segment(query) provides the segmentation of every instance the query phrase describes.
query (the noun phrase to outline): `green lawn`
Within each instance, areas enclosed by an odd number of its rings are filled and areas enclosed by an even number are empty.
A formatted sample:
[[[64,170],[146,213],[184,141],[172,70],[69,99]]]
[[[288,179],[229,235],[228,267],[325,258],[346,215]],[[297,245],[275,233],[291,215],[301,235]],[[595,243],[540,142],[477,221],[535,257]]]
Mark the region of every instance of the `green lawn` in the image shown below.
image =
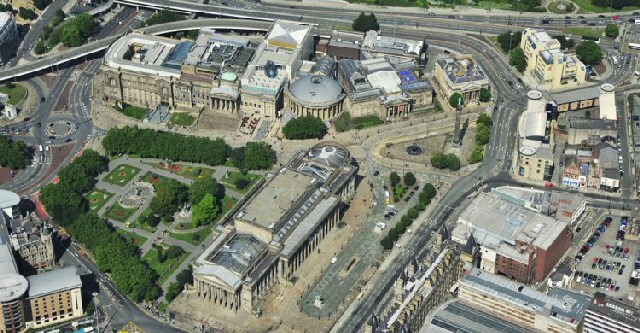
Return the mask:
[[[149,265],[158,275],[160,277],[158,284],[161,285],[190,254],[189,252],[185,252],[178,258],[167,258],[164,262],[160,263],[157,259],[158,259],[158,248],[152,247],[144,256],[143,258]]]
[[[117,233],[133,244],[134,246],[139,247],[143,245],[147,240],[148,239],[144,237],[137,234],[133,232],[131,232],[121,229],[117,228]]]
[[[601,38],[604,31],[604,29],[602,28],[580,27],[573,27],[571,28],[567,28],[566,31],[567,33],[572,35],[573,36],[585,36],[590,37]]]
[[[200,178],[212,177],[216,170],[211,168],[197,167],[176,163],[170,165],[166,165],[165,163],[149,163],[155,168],[166,170],[171,172],[194,180]]]
[[[387,6],[406,7],[419,7],[424,8],[425,6],[423,0],[412,1],[410,0],[346,0],[350,3],[355,3],[373,5]]]
[[[371,116],[351,118],[350,114],[348,112],[344,112],[340,117],[334,121],[334,125],[337,131],[340,132],[348,131],[354,129],[362,129],[375,126],[385,122],[376,116]]]
[[[151,172],[148,172],[143,176],[142,181],[145,182],[151,183],[155,187],[156,184],[162,181],[167,179],[166,177],[162,176],[156,174]]]
[[[132,208],[130,209],[122,207],[119,203],[115,203],[109,210],[106,214],[107,218],[108,218],[121,222],[126,222],[129,217],[136,211],[137,211],[137,208]]]
[[[26,98],[27,94],[27,89],[22,86],[18,84],[12,84],[12,87],[10,88],[5,85],[0,86],[0,93],[8,94],[9,98],[7,103],[14,106],[18,104]]]
[[[89,202],[91,211],[99,211],[114,194],[109,192],[98,189],[94,189],[94,190],[87,194],[86,197]]]
[[[478,8],[487,9],[492,9],[511,10],[512,8],[512,4],[508,2],[494,1],[479,1],[477,5]]]
[[[147,207],[136,219],[134,222],[134,226],[137,228],[144,230],[148,232],[153,233],[157,230],[157,227],[154,227],[149,224],[149,221],[152,214],[152,211],[150,207]]]
[[[161,285],[170,277],[171,277],[179,266],[187,259],[190,254],[191,253],[185,251],[182,256],[175,261],[175,264],[170,267],[165,273],[160,276],[158,280],[158,284]]]
[[[226,195],[221,201],[221,211],[217,215],[211,225],[215,225],[219,223],[221,218],[230,210],[232,209],[235,204],[238,200],[230,196]],[[193,223],[182,223],[172,222],[177,224],[175,225],[175,229],[180,230],[187,230],[194,229]]]
[[[583,13],[589,12],[598,13],[608,13],[612,10],[608,7],[602,7],[594,6],[590,0],[572,0],[575,4],[579,6]],[[636,6],[631,6],[629,7],[625,7],[620,10],[615,10],[614,12],[632,11],[640,8],[640,7]]]
[[[214,225],[210,225],[196,232],[190,233],[170,233],[170,237],[179,240],[185,241],[190,243],[194,245],[198,245],[211,233],[211,229]]]
[[[170,122],[176,125],[188,127],[193,125],[196,120],[196,117],[190,115],[186,112],[176,112],[171,115]]]
[[[259,175],[248,173],[244,175],[239,171],[231,171],[224,175],[221,180],[225,185],[240,193],[245,193],[252,187],[254,183],[262,177]],[[240,189],[234,184],[237,179],[242,177],[247,177],[249,180],[249,184],[245,189]]]
[[[124,186],[140,172],[140,169],[129,165],[124,164],[119,166],[115,169],[110,172],[105,178],[106,181],[115,185],[120,186]]]
[[[122,113],[127,116],[133,118],[140,120],[142,120],[146,117],[147,113],[148,110],[146,108],[135,106],[129,105],[125,105],[124,109],[119,108],[114,106],[114,107],[117,111]]]

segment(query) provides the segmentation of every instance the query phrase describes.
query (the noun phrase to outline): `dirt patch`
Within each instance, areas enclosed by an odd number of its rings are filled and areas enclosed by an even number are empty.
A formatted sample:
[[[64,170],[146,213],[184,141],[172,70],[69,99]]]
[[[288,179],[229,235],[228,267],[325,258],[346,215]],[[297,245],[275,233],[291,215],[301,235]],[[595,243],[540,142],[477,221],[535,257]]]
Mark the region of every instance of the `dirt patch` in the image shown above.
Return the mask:
[[[59,97],[58,101],[54,109],[54,111],[59,112],[69,111],[68,107],[69,105],[69,98],[71,90],[72,87],[74,83],[70,82],[65,85],[65,86]]]
[[[11,169],[6,167],[0,167],[0,184],[3,184],[8,182],[11,181],[12,177],[11,176]]]
[[[604,74],[606,71],[606,65],[605,65],[601,63],[602,64],[600,64],[593,66],[593,69],[600,75]]]
[[[48,89],[51,89],[55,84],[59,77],[57,73],[48,73],[37,77],[43,82],[44,82]]]

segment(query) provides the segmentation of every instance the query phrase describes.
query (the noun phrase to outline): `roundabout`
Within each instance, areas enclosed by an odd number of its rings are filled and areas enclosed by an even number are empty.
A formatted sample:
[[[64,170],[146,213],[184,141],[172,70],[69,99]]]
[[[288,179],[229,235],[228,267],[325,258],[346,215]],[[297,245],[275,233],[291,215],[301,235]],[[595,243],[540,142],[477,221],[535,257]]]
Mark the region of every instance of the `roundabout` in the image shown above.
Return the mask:
[[[51,122],[46,126],[44,130],[44,134],[51,139],[59,139],[67,136],[75,132],[77,128],[76,124],[68,120],[59,120]]]

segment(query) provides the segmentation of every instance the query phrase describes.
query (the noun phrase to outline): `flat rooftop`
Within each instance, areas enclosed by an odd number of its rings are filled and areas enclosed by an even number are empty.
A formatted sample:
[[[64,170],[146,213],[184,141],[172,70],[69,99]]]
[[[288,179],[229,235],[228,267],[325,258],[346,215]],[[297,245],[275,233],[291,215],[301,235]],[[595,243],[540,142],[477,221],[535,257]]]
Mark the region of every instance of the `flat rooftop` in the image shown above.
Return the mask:
[[[455,57],[453,58],[441,58],[436,61],[446,74],[450,82],[454,84],[470,83],[482,81],[489,81],[483,70],[476,64],[474,60],[469,57],[465,58]]]
[[[247,202],[236,215],[236,218],[245,221],[252,223],[266,229],[273,229],[277,227],[279,222],[284,216],[312,185],[315,180],[314,178],[297,172],[285,169],[285,171],[277,173],[269,180],[265,183],[258,193]]]
[[[115,41],[107,51],[104,58],[105,64],[110,67],[115,68],[120,68],[131,71],[157,75],[163,77],[180,77],[180,70],[163,66],[165,60],[167,60],[174,49],[180,42],[169,38],[147,35],[133,33],[122,37]],[[146,49],[144,56],[139,53],[133,52],[133,49]]]
[[[339,204],[340,200],[335,195],[321,200],[297,226],[293,232],[289,235],[284,243],[284,247],[281,253],[284,257],[289,257],[299,248],[302,243],[316,228],[324,219],[326,215],[333,211],[333,208]]]
[[[82,282],[76,270],[75,265],[63,268],[57,269],[45,272],[40,274],[29,276],[27,278],[29,282],[29,297],[39,297],[54,293],[76,288],[82,288]]]
[[[500,195],[492,193],[481,193],[465,210],[458,219],[465,228],[471,228],[474,236],[478,243],[485,246],[489,245],[494,247],[504,243],[514,246],[517,241],[537,246],[543,249],[547,249],[563,231],[567,227],[567,223],[539,213],[529,210],[503,199]]]
[[[20,200],[20,198],[16,193],[9,191],[1,189],[0,190],[0,209],[10,208],[14,206],[19,204]]]
[[[460,281],[461,287],[466,287],[498,299],[517,307],[535,311],[540,315],[546,316],[566,325],[572,326],[576,326],[581,322],[585,315],[592,297],[560,288],[555,288],[548,294],[540,292],[530,287],[515,282],[506,278],[488,273],[478,269],[473,268],[470,273],[464,276]]]
[[[589,129],[612,130],[617,130],[618,128],[617,121],[614,119],[591,119],[573,117],[569,119],[569,129]]]
[[[430,323],[426,323],[420,331],[420,333],[493,333],[497,332],[520,333],[533,333],[533,331],[517,326],[502,319],[482,312],[462,303],[456,301],[446,305],[444,308],[439,310],[433,317]]]
[[[608,317],[620,322],[636,328],[640,327],[640,309],[626,302],[617,300],[612,297],[607,297],[604,293],[596,292],[595,298],[588,308],[588,312],[594,312]]]

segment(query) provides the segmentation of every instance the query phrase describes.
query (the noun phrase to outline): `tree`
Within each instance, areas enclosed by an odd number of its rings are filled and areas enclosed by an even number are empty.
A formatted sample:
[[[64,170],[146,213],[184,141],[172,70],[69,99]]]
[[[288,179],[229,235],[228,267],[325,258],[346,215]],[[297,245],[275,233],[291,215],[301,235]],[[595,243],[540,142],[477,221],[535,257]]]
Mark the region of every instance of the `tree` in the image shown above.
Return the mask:
[[[151,210],[160,216],[165,220],[171,220],[174,213],[180,209],[182,205],[188,201],[188,190],[183,184],[173,179],[160,181],[156,186],[156,194],[151,201],[149,206]]]
[[[180,246],[172,245],[167,249],[166,254],[166,255],[168,258],[177,259],[184,253],[184,251]]]
[[[427,183],[423,188],[422,193],[424,193],[426,194],[428,199],[432,199],[437,195],[437,191],[435,187],[430,183]]]
[[[0,3],[0,12],[13,12],[13,8],[11,4],[4,4]]]
[[[415,175],[411,172],[407,172],[404,176],[404,184],[408,186],[412,186],[416,183],[416,179]]]
[[[412,220],[416,219],[418,216],[418,210],[415,208],[410,208],[407,213],[407,216]]]
[[[469,160],[468,159],[469,164],[475,164],[483,161],[484,156],[483,155],[483,146],[479,145],[476,145],[470,155]]]
[[[488,143],[490,138],[490,129],[486,125],[482,123],[478,123],[477,126],[476,141],[476,145],[482,146]]]
[[[401,180],[400,176],[397,174],[398,173],[394,171],[390,173],[390,179],[391,187],[395,187]]]
[[[34,7],[35,7],[41,11],[45,9],[51,2],[50,0],[33,0]]]
[[[9,168],[13,170],[24,169],[29,163],[32,157],[31,149],[22,141],[12,141],[6,136],[0,136],[0,166]]]
[[[245,153],[246,148],[244,147],[236,147],[231,150],[229,156],[229,160],[234,164],[232,165],[241,170],[245,169],[244,163]]]
[[[203,225],[208,224],[213,221],[213,220],[217,215],[219,208],[216,203],[213,196],[211,194],[207,193],[201,201],[197,205],[193,206],[192,213],[192,222],[196,228],[197,227]]]
[[[72,25],[65,27],[62,31],[61,36],[61,40],[64,46],[71,47],[75,47],[83,45],[83,38],[78,27]]]
[[[458,108],[456,107],[461,106],[465,103],[461,94],[457,92],[456,92],[449,96],[449,104],[454,108]]]
[[[103,146],[108,153],[112,155],[123,154],[136,154],[142,157],[165,158],[175,161],[181,161],[214,165],[224,164],[228,158],[232,148],[219,138],[212,140],[208,138],[184,135],[150,129],[140,129],[136,127],[124,127],[122,128],[113,128],[109,130],[103,140]]]
[[[576,55],[581,59],[584,64],[589,65],[596,65],[601,63],[603,57],[603,53],[599,45],[592,41],[582,41],[576,48]]]
[[[575,47],[575,42],[573,39],[565,37],[566,36],[555,36],[554,38],[558,40],[560,43],[562,49],[571,49]]]
[[[311,116],[307,116],[303,117],[297,118],[291,120],[286,123],[282,130],[284,136],[288,139],[297,140],[314,139],[318,139],[323,137],[326,131],[326,127],[324,123],[320,118]]]
[[[19,10],[18,15],[22,18],[26,20],[35,20],[38,16],[33,10],[22,7],[19,7]]]
[[[352,25],[352,29],[358,31],[366,32],[371,30],[378,31],[379,29],[379,24],[377,21],[377,19],[373,13],[371,13],[368,15],[363,12],[361,12],[359,16],[353,21]]]
[[[247,170],[251,170],[270,169],[274,165],[276,161],[276,157],[275,152],[270,145],[265,142],[248,142],[246,145],[243,167]]]
[[[518,47],[517,47],[512,50],[510,55],[509,64],[514,66],[520,73],[523,73],[526,68],[527,64],[522,48]]]
[[[250,180],[245,177],[236,177],[238,178],[234,179],[233,183],[238,189],[243,190],[247,188],[250,184],[251,183]]]
[[[506,53],[512,49],[519,46],[521,41],[522,34],[521,30],[514,33],[511,31],[506,31],[499,35],[498,36],[498,42],[502,51]]]
[[[605,28],[605,35],[610,38],[614,39],[618,37],[619,33],[619,28],[617,24],[607,24]]]
[[[175,12],[163,10],[152,15],[141,24],[143,26],[149,26],[159,24],[167,23],[177,21],[185,20],[185,17]]]
[[[489,102],[491,99],[491,93],[489,88],[481,88],[479,96],[479,100],[482,102]]]
[[[488,127],[492,127],[493,123],[491,118],[492,117],[485,113],[480,113],[477,120],[477,124],[483,124]]]
[[[450,170],[455,171],[459,170],[461,166],[459,158],[455,154],[449,153],[451,154],[445,154],[442,152],[437,152],[432,156],[431,160],[431,164],[436,168],[441,169],[445,169],[445,168]]]
[[[197,204],[203,199],[206,194],[211,194],[214,198],[217,203],[224,195],[224,187],[217,182],[214,178],[210,177],[202,177],[204,178],[199,178],[194,181],[189,188],[189,202],[193,205]]]
[[[383,237],[385,238],[381,239],[380,243],[384,250],[391,250],[393,247],[393,241],[388,237]]]

